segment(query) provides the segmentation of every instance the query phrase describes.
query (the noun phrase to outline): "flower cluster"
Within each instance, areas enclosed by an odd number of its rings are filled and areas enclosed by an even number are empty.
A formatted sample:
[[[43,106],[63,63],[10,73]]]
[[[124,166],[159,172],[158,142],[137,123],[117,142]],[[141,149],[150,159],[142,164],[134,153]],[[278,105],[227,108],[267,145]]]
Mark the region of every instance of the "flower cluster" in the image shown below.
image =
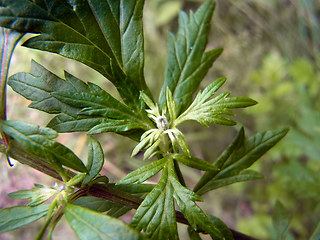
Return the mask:
[[[161,114],[160,113],[158,105],[153,103],[153,102],[147,95],[142,92],[141,96],[144,101],[149,108],[146,110],[148,114],[149,118],[153,120],[157,128],[151,129],[145,132],[141,137],[140,142],[134,149],[131,156],[134,156],[140,152],[140,151],[145,150],[144,159],[148,159],[158,154],[164,155],[173,152],[179,152],[179,147],[188,155],[190,155],[190,151],[186,142],[184,136],[181,131],[174,127],[172,129],[174,118],[171,109],[167,111],[168,107],[166,106],[171,106],[175,104],[171,96],[167,97],[167,103],[163,106]],[[167,90],[167,95],[171,95],[170,90]],[[169,121],[168,119],[167,115],[169,115]],[[169,114],[166,112],[172,113]]]

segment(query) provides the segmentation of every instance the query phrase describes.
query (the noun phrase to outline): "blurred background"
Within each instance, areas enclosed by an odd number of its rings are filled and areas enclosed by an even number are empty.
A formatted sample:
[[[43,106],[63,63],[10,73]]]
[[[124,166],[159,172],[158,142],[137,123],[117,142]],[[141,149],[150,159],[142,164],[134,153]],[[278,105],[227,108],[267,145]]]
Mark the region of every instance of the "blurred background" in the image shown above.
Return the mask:
[[[247,96],[257,100],[259,104],[244,111],[236,111],[235,120],[239,123],[236,127],[214,126],[207,128],[195,123],[187,123],[182,126],[193,154],[212,162],[230,142],[241,125],[245,126],[247,137],[259,131],[284,127],[291,127],[290,133],[280,143],[252,167],[264,174],[265,179],[246,183],[240,183],[214,191],[204,196],[205,203],[200,205],[206,212],[218,216],[230,227],[259,239],[276,239],[271,219],[276,200],[280,200],[290,216],[289,239],[308,239],[320,220],[320,110],[320,0],[216,0],[217,4],[213,19],[208,48],[224,47],[224,52],[211,69],[201,86],[204,87],[220,76],[229,78],[222,91],[231,91],[233,96]],[[163,78],[168,31],[176,32],[178,24],[178,14],[180,9],[187,11],[197,8],[203,1],[197,0],[146,0],[144,16],[145,46],[146,53],[145,72],[146,80],[154,95],[158,97]],[[85,81],[95,82],[117,97],[116,89],[100,75],[82,64],[48,53],[44,53],[18,46],[12,59],[10,75],[22,71],[29,72],[32,58],[62,78],[65,70]],[[129,157],[136,143],[113,134],[103,134],[96,137],[102,142],[106,160],[103,171],[112,181],[116,181],[132,170],[144,164],[143,160]],[[11,169],[2,158],[1,165],[0,207],[7,207],[23,203],[6,197],[9,192],[31,188],[35,182],[49,186],[55,184],[52,179],[18,163]],[[26,107],[30,103],[8,88],[8,120],[19,120],[46,125],[52,116]],[[84,162],[87,157],[87,136],[83,133],[61,134],[57,140],[72,149]],[[25,239],[32,239],[40,228],[39,222],[0,236],[0,240],[18,239],[20,235]],[[53,239],[77,239],[65,223],[60,223]],[[183,166],[182,170],[189,186],[193,186],[202,173]]]

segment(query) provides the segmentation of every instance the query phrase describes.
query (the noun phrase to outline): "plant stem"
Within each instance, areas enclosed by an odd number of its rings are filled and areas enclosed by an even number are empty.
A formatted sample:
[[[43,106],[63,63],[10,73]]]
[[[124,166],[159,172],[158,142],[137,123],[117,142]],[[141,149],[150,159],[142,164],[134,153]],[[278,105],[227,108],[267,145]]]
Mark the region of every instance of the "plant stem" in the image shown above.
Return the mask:
[[[2,44],[0,52],[0,76],[1,88],[0,97],[1,95],[0,102],[0,119],[2,120],[6,120],[6,86],[9,67],[11,57],[14,49],[16,45],[23,35],[23,34],[10,29],[0,28],[0,43]]]
[[[40,240],[42,239],[45,232],[47,228],[51,222],[51,221],[54,216],[55,215],[51,215],[47,220],[43,226],[42,227],[40,231],[37,235],[35,239],[36,240]]]
[[[6,105],[6,92],[7,80],[9,68],[10,61],[13,53],[13,51],[16,45],[23,35],[23,34],[10,29],[6,29],[1,27],[0,30],[0,44],[2,44],[2,48],[0,50],[0,106],[0,120],[6,120],[7,118]],[[4,140],[5,146],[5,147],[9,147],[8,138],[4,132],[0,131],[2,139]],[[7,156],[8,165],[13,166],[13,165],[10,161],[9,157]]]

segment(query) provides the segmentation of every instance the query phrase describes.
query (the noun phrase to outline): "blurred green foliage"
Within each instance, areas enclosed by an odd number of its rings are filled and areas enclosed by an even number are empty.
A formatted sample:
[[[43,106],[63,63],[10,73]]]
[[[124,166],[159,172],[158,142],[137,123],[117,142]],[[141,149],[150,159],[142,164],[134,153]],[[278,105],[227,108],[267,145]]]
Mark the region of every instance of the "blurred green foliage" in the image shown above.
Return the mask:
[[[261,68],[253,72],[249,78],[252,83],[252,97],[260,103],[246,112],[256,115],[256,126],[258,129],[271,127],[277,127],[283,125],[292,127],[290,133],[287,137],[285,142],[281,144],[281,150],[278,154],[284,154],[289,157],[298,157],[302,155],[306,155],[310,158],[316,160],[320,160],[320,114],[319,110],[320,104],[320,93],[319,89],[320,77],[320,72],[315,69],[311,61],[305,58],[300,58],[290,62],[284,58],[273,52],[266,56],[262,64]]]
[[[257,188],[265,188],[267,194],[264,194],[264,198],[271,199],[281,198],[292,217],[291,232],[295,233],[296,239],[303,239],[310,235],[319,220],[320,210],[320,195],[319,186],[320,178],[318,173],[320,169],[320,116],[319,107],[320,93],[319,89],[320,73],[309,59],[305,58],[299,58],[293,61],[290,61],[276,53],[272,52],[264,58],[263,62],[260,68],[250,74],[249,80],[254,83],[251,89],[253,98],[258,100],[259,104],[247,112],[255,116],[255,124],[256,129],[272,128],[282,126],[290,126],[291,130],[284,141],[272,151],[273,162],[263,162],[260,167],[265,170],[265,175],[271,180],[266,187],[258,183],[254,186]],[[253,198],[263,192],[260,191],[251,192]]]

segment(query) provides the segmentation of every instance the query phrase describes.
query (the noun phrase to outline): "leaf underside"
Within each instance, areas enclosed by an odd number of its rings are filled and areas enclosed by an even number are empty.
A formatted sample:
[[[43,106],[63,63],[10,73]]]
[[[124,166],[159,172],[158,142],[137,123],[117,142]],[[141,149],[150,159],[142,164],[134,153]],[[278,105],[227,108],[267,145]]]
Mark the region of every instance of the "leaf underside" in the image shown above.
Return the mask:
[[[48,210],[49,205],[41,205],[39,206],[34,207],[26,206],[19,206],[7,208],[0,209],[0,233],[12,230],[23,226],[37,220],[42,217],[46,215]]]

